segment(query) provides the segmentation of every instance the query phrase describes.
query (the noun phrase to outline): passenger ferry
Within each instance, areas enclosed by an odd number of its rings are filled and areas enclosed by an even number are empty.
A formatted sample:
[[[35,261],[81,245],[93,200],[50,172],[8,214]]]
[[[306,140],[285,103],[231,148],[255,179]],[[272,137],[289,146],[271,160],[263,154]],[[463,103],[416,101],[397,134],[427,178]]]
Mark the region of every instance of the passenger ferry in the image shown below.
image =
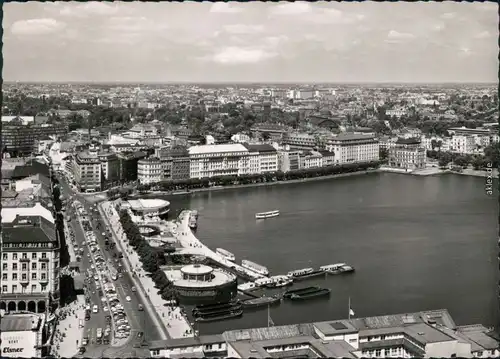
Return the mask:
[[[330,274],[338,274],[345,273],[354,272],[354,268],[344,263],[336,263],[338,264],[326,265],[319,268],[321,271],[326,272]]]
[[[235,257],[234,254],[222,248],[216,248],[216,253],[222,256],[226,259],[230,261],[235,261]]]
[[[246,269],[250,270],[256,273],[260,274],[264,276],[268,276],[269,274],[269,272],[267,268],[256,263],[252,262],[248,260],[242,260],[241,266]]]
[[[305,269],[301,269],[288,272],[287,275],[289,277],[296,277],[301,276],[312,273],[315,270],[312,268],[303,268]]]
[[[266,287],[272,284],[273,282],[274,281],[270,278],[265,277],[263,278],[259,278],[255,280],[255,285],[258,287]]]
[[[293,283],[293,279],[285,275],[279,275],[271,277],[270,276],[271,283],[265,285],[269,288],[278,288],[287,286],[292,284]]]
[[[279,210],[275,210],[273,211],[258,213],[255,216],[256,219],[264,219],[276,217],[280,215],[280,211]]]

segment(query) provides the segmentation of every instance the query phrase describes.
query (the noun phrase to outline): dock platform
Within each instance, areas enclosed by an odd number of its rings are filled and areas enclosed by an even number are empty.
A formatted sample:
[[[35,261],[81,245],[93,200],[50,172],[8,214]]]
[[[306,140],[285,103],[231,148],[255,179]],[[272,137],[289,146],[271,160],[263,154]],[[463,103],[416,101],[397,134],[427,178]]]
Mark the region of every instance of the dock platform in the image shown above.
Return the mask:
[[[222,266],[233,271],[237,274],[247,277],[253,281],[257,279],[265,277],[265,276],[254,272],[243,267],[242,266],[230,261],[221,255],[212,250],[206,246],[194,235],[189,226],[189,220],[191,211],[185,210],[180,213],[178,220],[180,224],[176,235],[179,242],[183,248],[176,252],[177,254],[198,255],[207,257]]]

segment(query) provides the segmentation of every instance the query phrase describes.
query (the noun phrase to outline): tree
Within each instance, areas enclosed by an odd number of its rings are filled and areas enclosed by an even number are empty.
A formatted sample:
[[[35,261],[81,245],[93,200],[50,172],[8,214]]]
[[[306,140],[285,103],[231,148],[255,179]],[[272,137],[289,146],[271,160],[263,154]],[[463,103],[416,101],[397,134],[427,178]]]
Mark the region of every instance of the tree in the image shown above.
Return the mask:
[[[439,167],[443,169],[447,167],[450,161],[446,158],[445,157],[441,157],[438,162]]]

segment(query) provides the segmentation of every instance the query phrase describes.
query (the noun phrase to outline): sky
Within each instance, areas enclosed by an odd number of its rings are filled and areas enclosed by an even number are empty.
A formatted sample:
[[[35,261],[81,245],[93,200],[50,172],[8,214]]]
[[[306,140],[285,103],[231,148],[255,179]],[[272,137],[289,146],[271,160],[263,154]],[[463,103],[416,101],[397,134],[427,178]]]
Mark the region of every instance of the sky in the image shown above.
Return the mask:
[[[494,3],[449,2],[398,2],[394,3],[356,2],[209,3],[205,2],[164,3],[122,2],[48,2],[4,3],[3,8],[3,77],[4,81],[53,82],[286,82],[358,82],[362,83],[385,82],[435,83],[444,82],[496,82],[498,78],[498,5]]]

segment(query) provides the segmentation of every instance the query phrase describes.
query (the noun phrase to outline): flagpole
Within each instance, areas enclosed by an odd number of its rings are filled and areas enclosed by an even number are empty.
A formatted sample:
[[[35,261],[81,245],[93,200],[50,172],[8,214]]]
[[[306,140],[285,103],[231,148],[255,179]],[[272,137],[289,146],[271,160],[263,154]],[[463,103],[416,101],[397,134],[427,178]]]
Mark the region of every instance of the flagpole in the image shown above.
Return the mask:
[[[349,295],[348,304],[348,320],[350,320],[351,312],[350,300],[350,296]]]

